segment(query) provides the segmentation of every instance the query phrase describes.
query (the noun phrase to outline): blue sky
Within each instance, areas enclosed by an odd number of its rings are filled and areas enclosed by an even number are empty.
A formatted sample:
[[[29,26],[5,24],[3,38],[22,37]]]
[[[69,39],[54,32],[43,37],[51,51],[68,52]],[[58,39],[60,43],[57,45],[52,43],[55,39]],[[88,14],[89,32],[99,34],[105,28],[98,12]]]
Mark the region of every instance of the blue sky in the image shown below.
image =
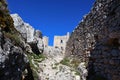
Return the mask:
[[[95,0],[7,0],[10,13],[17,13],[21,16],[23,20],[31,25],[36,29],[38,29],[43,32],[43,36],[48,36],[49,38],[49,45],[52,45],[53,43],[54,34],[55,35],[64,35],[68,32],[72,32],[74,29],[76,27],[83,17],[83,16],[89,12]]]

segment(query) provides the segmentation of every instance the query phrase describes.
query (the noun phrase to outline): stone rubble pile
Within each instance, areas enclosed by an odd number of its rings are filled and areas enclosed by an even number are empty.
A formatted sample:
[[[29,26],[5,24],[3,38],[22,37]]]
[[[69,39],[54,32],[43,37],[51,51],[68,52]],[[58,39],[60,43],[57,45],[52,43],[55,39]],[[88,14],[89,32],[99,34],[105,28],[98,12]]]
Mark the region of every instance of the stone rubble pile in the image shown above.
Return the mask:
[[[48,51],[51,51],[45,55],[49,54],[48,55],[47,59],[43,61],[40,63],[39,62],[40,70],[40,76],[41,80],[80,80],[80,75],[76,75],[75,72],[76,71],[73,71],[71,67],[61,64],[60,61],[63,60],[64,56],[59,49],[58,51],[57,49],[57,53],[56,54],[56,50],[52,49],[52,50],[50,50],[52,48],[49,48],[49,50],[48,50],[47,48]]]

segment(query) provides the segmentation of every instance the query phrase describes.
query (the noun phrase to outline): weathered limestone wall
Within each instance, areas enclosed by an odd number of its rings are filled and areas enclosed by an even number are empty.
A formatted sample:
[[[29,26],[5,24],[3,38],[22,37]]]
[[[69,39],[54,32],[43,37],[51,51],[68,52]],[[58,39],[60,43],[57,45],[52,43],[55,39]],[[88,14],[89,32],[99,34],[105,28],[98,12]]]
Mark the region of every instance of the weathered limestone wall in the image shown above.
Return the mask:
[[[89,13],[88,15],[84,16],[83,20],[79,24],[78,26],[72,33],[69,40],[68,41],[66,49],[66,56],[71,56],[69,55],[76,56],[82,61],[80,62],[88,62],[88,80],[95,80],[90,77],[92,76],[97,76],[97,75],[105,77],[108,80],[120,80],[120,0],[96,0],[96,1],[93,6],[93,7]]]
[[[67,35],[61,36],[54,36],[54,46],[55,48],[59,48],[63,50],[64,53],[65,50],[67,41],[68,41],[70,34],[69,36],[69,32],[68,31]]]
[[[48,45],[49,39],[46,35],[45,37],[44,35],[43,40],[44,47],[47,47]]]

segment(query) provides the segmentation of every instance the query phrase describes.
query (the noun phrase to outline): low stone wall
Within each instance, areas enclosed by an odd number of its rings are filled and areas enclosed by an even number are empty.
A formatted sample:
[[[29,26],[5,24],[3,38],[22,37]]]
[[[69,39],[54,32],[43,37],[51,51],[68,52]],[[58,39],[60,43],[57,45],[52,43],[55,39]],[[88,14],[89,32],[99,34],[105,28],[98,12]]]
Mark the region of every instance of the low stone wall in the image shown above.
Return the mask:
[[[88,15],[84,16],[84,18],[83,19],[72,33],[66,47],[66,56],[72,56],[70,55],[77,57],[83,62],[88,62],[88,78],[89,80],[93,80],[93,75],[96,76],[102,76],[109,80],[120,80],[120,44],[119,46],[120,42],[120,0],[96,0],[96,1],[93,6],[93,7],[89,13]]]

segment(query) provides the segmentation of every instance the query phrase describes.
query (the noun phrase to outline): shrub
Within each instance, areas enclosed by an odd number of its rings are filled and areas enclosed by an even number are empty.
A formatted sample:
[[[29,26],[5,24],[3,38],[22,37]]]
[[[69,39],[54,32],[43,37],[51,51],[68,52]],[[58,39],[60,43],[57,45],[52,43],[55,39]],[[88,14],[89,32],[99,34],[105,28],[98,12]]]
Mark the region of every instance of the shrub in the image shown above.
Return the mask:
[[[2,4],[0,1],[0,6],[1,8]]]
[[[42,54],[37,55],[34,53],[27,53],[27,58],[28,56],[29,61],[33,74],[34,80],[38,80],[39,76],[38,78],[39,68],[39,64],[38,63],[44,60],[45,60],[46,57]]]
[[[45,61],[46,56],[42,54],[37,55],[34,53],[29,54],[32,56],[34,60],[39,61],[40,58],[42,62],[44,59]]]
[[[4,32],[4,36],[12,40],[15,45],[20,45],[21,42],[19,36],[16,34],[12,34],[8,32]]]
[[[80,62],[78,59],[73,58],[71,62],[70,63],[73,68],[77,68],[79,66]]]
[[[80,75],[80,72],[79,71],[75,71],[75,75]]]
[[[56,66],[60,65],[58,64],[60,63],[55,63]]]
[[[57,66],[53,66],[55,67],[52,67],[52,69],[57,69]]]
[[[64,58],[60,63],[67,66],[70,66],[70,60],[68,58]]]
[[[38,78],[39,78],[37,73],[34,69],[33,71],[32,69],[33,73],[34,80],[38,80]]]

